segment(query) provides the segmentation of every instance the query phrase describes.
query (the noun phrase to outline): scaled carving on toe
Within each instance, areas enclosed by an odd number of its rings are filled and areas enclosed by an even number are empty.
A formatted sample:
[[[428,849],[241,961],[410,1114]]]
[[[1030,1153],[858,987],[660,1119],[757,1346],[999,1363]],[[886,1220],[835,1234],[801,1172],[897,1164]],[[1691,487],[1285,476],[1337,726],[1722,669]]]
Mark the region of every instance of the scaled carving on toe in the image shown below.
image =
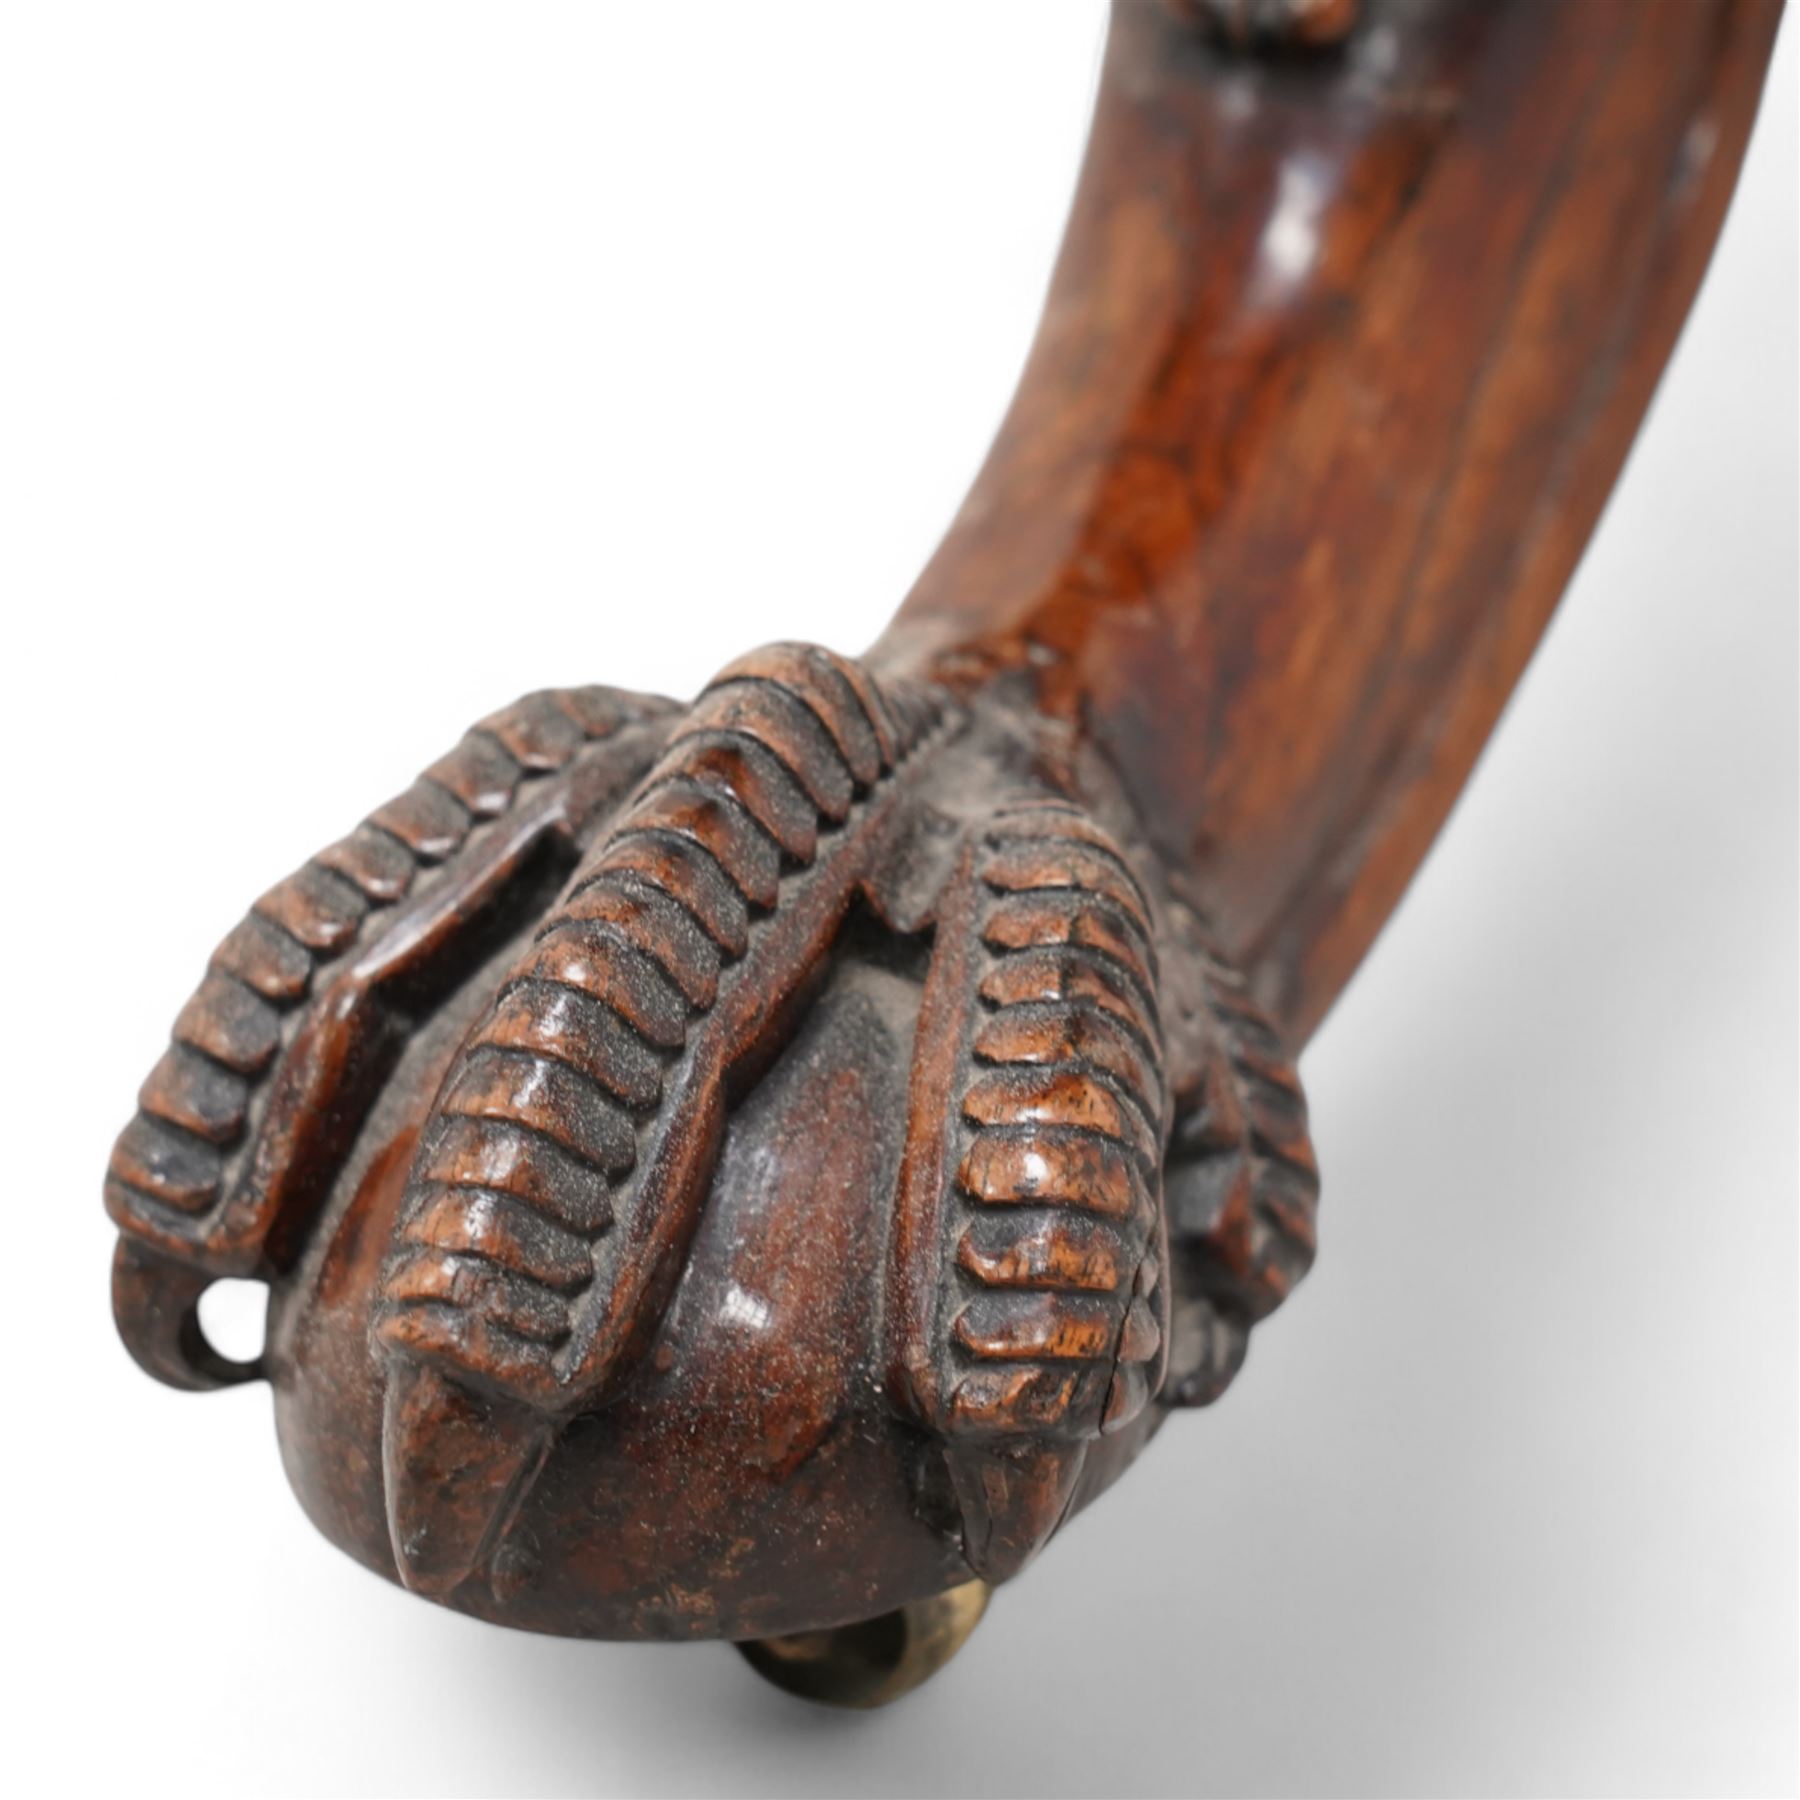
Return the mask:
[[[283,1272],[305,1262],[321,1215],[336,1244],[390,1156],[359,1137],[371,1119],[404,1151],[403,1180],[377,1237],[355,1230],[354,1256],[374,1266],[363,1317],[387,1552],[404,1583],[456,1603],[507,1608],[544,1575],[535,1548],[566,1433],[630,1400],[685,1353],[663,1324],[686,1272],[726,1135],[843,965],[886,994],[883,1055],[905,1045],[905,1116],[848,1122],[888,1146],[858,1164],[892,1168],[892,1191],[856,1198],[880,1222],[861,1339],[840,1349],[873,1401],[844,1431],[895,1433],[919,1530],[947,1534],[965,1571],[1005,1580],[1042,1547],[1096,1476],[1095,1446],[1148,1429],[1151,1405],[1213,1398],[1239,1366],[1246,1332],[1306,1266],[1315,1189],[1298,1090],[1271,1028],[1137,841],[1128,846],[1071,794],[1057,746],[1031,714],[999,703],[978,714],[941,687],[888,679],[818,647],[778,644],[731,663],[688,708],[593,688],[535,696],[483,723],[404,795],[266,897],[222,947],[117,1153],[109,1194],[124,1231],[116,1289],[122,1325],[145,1365],[180,1385],[215,1385],[263,1372],[212,1353],[194,1319],[199,1292],[219,1274]],[[384,1100],[409,1040],[443,1043],[427,1088],[419,1066]],[[772,1146],[816,1196],[832,1190],[798,1145]],[[1164,1029],[1164,973],[1182,999],[1180,1029]],[[745,1293],[733,1317],[760,1319],[764,1303]]]
[[[971,834],[944,910],[922,1008],[896,1225],[889,1316],[893,1386],[917,1421],[941,1436],[963,1519],[964,1549],[973,1571],[994,1580],[1012,1573],[1051,1534],[1070,1500],[1088,1440],[1138,1414],[1154,1387],[1164,1348],[1165,1297],[1159,1179],[1165,1108],[1153,925],[1140,885],[1109,835],[1071,806],[1046,801],[1003,807]]]
[[[461,1050],[423,1132],[375,1329],[393,1359],[387,1420],[390,1526],[405,1575],[435,1582],[463,1579],[492,1540],[493,1513],[514,1499],[485,1466],[467,1479],[445,1477],[429,1440],[440,1431],[464,1436],[490,1396],[494,1431],[511,1437],[518,1477],[540,1460],[562,1417],[603,1402],[628,1377],[680,1276],[721,1139],[733,1077],[767,1057],[788,1030],[852,903],[894,844],[902,770],[938,721],[940,703],[908,689],[889,697],[856,665],[818,649],[783,644],[742,659],[721,673],[674,732],[665,753],[588,856]],[[410,1546],[443,1544],[452,1532],[460,1549],[427,1576]]]
[[[441,966],[456,963],[458,945],[504,908],[548,838],[573,844],[588,823],[649,761],[671,703],[599,687],[536,693],[482,721],[405,792],[263,896],[216,950],[204,980],[175,1022],[171,1046],[140,1090],[138,1112],[116,1141],[106,1185],[107,1208],[122,1232],[117,1279],[121,1325],[130,1348],[160,1374],[186,1371],[200,1386],[210,1383],[184,1322],[199,1291],[211,1278],[272,1272],[289,1262],[382,1078],[389,1051]],[[160,1303],[170,1287],[188,1297],[171,1310]]]

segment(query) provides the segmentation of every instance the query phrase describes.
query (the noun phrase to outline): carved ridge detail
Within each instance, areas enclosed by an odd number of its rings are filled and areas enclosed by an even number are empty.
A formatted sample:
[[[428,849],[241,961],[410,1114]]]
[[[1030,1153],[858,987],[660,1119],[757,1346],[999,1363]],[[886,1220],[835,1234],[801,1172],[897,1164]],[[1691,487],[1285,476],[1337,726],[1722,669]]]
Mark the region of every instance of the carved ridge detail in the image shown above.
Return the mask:
[[[1243,1363],[1250,1328],[1275,1309],[1310,1268],[1316,1253],[1320,1182],[1300,1080],[1274,1023],[1250,996],[1242,979],[1212,954],[1203,954],[1204,989],[1213,1030],[1198,1081],[1178,1098],[1164,1174],[1171,1253],[1182,1265],[1185,1289],[1208,1311],[1199,1362],[1172,1375],[1166,1396],[1171,1404],[1202,1405],[1219,1397]]]
[[[723,1123],[723,1079],[746,1042],[770,1031],[819,962],[873,864],[898,787],[891,779],[940,721],[939,699],[902,683],[879,688],[855,663],[809,646],[777,645],[729,665],[702,694],[624,809],[583,864],[455,1060],[424,1131],[385,1277],[375,1334],[386,1347],[542,1411],[559,1412],[591,1399],[629,1367],[679,1274]]]
[[[918,1421],[942,1436],[964,1514],[966,1553],[978,1571],[998,1579],[1033,1552],[1059,1521],[1090,1439],[1134,1419],[1157,1389],[1167,1332],[1159,1174],[1167,1110],[1152,917],[1140,883],[1112,838],[1069,804],[1041,800],[998,810],[970,844],[944,920],[922,1016],[893,1272],[894,1386]]]
[[[1150,1302],[1160,1274],[1152,1241],[1165,1102],[1149,913],[1136,880],[1110,839],[1073,810],[1047,804],[998,814],[975,865],[990,895],[979,932],[986,955],[961,1107],[964,1150],[955,1172],[955,1191],[968,1218],[956,1241],[955,1259],[970,1291],[950,1329],[966,1365],[951,1393],[946,1423],[954,1431],[1058,1430],[1086,1436],[1096,1408],[1108,1428],[1141,1410],[1163,1334]]]
[[[488,879],[503,879],[548,820],[546,777],[566,777],[577,756],[627,727],[667,713],[670,703],[597,686],[533,693],[481,721],[400,795],[266,893],[215,950],[206,975],[176,1020],[170,1046],[140,1091],[138,1112],[116,1140],[105,1186],[108,1210],[123,1233],[149,1247],[224,1275],[254,1272],[279,1213],[293,1146],[269,1125],[271,1095],[282,1084],[295,1039],[338,973],[378,955],[396,920],[428,913],[481,859]],[[443,934],[455,920],[425,922]]]

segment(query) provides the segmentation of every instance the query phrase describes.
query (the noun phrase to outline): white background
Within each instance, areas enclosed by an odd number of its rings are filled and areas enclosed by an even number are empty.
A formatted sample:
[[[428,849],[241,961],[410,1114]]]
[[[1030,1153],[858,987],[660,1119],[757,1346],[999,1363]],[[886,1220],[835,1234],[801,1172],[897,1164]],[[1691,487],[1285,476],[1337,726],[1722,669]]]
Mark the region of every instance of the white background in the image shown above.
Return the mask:
[[[1102,20],[1093,5],[151,5],[0,8],[0,592],[4,598],[6,1256],[6,1765],[16,1793],[1774,1793],[1796,1781],[1796,56],[1791,25],[1724,245],[1629,470],[1544,648],[1433,860],[1305,1063],[1327,1177],[1322,1262],[1215,1412],[1175,1420],[1145,1464],[997,1604],[951,1672],[896,1711],[865,1719],[805,1710],[755,1681],[728,1650],[572,1644],[506,1634],[424,1606],[360,1572],[316,1537],[285,1490],[262,1390],[188,1399],[139,1377],[111,1336],[98,1186],[110,1139],[213,943],[260,888],[407,781],[480,713],[532,686],[594,679],[686,694],[732,653],[778,634],[864,645],[907,587],[980,457],[1027,344],[1083,136]]]

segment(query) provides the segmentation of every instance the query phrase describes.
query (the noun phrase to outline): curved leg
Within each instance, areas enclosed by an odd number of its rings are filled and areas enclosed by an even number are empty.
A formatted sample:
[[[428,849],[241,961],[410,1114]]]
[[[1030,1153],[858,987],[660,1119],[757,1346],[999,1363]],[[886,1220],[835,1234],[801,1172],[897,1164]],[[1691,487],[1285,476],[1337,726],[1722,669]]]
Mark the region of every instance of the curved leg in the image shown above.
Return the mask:
[[[1773,0],[1183,0],[1117,9],[1089,154],[1043,329],[986,469],[922,580],[866,660],[778,644],[734,663],[689,707],[582,689],[496,715],[399,799],[260,901],[220,949],[119,1142],[107,1191],[121,1237],[116,1312],[133,1354],[163,1379],[195,1388],[271,1375],[218,1358],[198,1331],[205,1283],[224,1274],[274,1282],[320,1325],[291,1464],[354,1462],[335,1536],[409,1585],[485,1618],[615,1636],[716,1636],[814,1697],[871,1705],[906,1690],[956,1645],[1064,1519],[1093,1501],[1175,1408],[1216,1399],[1314,1254],[1318,1185],[1294,1055],[1372,941],[1467,774],[1594,522],[1697,281],[1735,175],[1779,9]],[[382,1123],[380,1206],[344,1174],[372,1118]]]

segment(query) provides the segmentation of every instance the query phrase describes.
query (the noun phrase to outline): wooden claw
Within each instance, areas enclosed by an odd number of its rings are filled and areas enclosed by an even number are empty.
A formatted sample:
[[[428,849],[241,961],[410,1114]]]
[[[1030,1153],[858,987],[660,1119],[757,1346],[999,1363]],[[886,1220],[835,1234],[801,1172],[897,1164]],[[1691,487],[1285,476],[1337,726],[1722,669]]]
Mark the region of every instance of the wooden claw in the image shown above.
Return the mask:
[[[730,1639],[793,1689],[865,1704],[901,1693],[961,1641],[984,1602],[1131,1463],[1173,1408],[1216,1399],[1316,1254],[1318,1173],[1294,1059],[1387,918],[1469,771],[1584,545],[1702,272],[1750,126],[1779,0],[1172,0],[1116,7],[1089,150],[1043,324],[1011,410],[964,508],[882,639],[861,659],[787,642],[733,660],[689,707],[589,687],[536,694],[485,719],[410,788],[263,896],[217,950],[114,1148],[107,1177],[118,1328],[146,1370],[182,1388],[270,1378],[288,1468],[312,1517],[360,1561],[464,1612],[565,1635]],[[209,1280],[248,1273],[273,1287],[267,1357],[234,1365],[204,1342],[196,1307]]]

